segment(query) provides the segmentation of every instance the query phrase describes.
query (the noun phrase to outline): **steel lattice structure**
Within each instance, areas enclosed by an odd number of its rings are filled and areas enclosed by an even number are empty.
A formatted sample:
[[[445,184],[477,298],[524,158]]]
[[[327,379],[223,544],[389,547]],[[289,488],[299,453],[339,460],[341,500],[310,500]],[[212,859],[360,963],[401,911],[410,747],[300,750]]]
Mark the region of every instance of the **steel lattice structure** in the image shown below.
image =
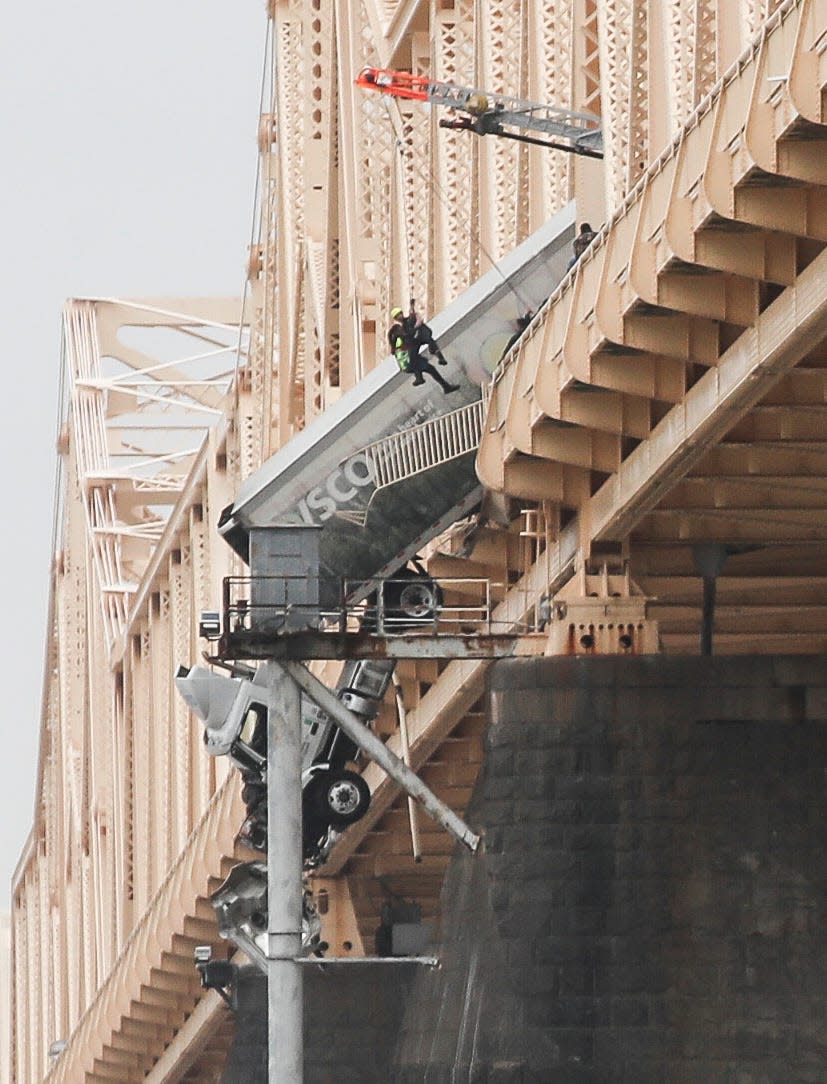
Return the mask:
[[[455,571],[469,559],[511,585],[499,603],[514,622],[606,541],[628,558],[637,529],[649,555],[640,572],[674,610],[673,642],[679,650],[700,606],[686,579],[686,556],[669,560],[673,540],[717,538],[710,519],[751,505],[736,481],[738,451],[720,443],[736,424],[757,478],[815,476],[806,494],[777,511],[777,545],[809,544],[808,582],[791,582],[769,558],[753,557],[732,597],[746,606],[767,582],[775,585],[783,612],[765,650],[781,650],[804,597],[815,646],[827,644],[827,563],[822,526],[823,301],[817,282],[827,237],[821,91],[827,80],[819,43],[827,28],[825,0],[400,0],[270,0],[268,89],[260,123],[259,236],[250,253],[247,302],[76,300],[66,306],[63,360],[66,399],[34,824],[14,881],[13,1080],[94,1083],[210,1079],[198,1053],[208,1047],[224,1005],[199,989],[191,948],[204,942],[223,952],[207,897],[236,858],[234,837],[243,812],[236,779],[206,757],[171,678],[178,662],[198,657],[198,612],[217,603],[222,577],[240,570],[214,526],[244,478],[382,359],[387,312],[413,295],[427,313],[438,310],[573,197],[581,218],[605,227],[593,252],[565,283],[496,385],[478,466],[490,494],[531,516],[446,539],[431,555],[432,568]],[[604,163],[444,130],[420,103],[377,100],[354,87],[356,73],[372,63],[602,116]],[[330,897],[327,940],[363,946],[378,909],[377,877],[407,885],[433,913],[447,856],[438,833],[427,833],[426,865],[415,870],[384,840],[405,836],[404,812],[387,780],[371,767],[372,815],[346,835],[316,882]],[[414,762],[462,810],[481,760],[483,662],[401,666]],[[790,197],[781,209],[767,197],[768,178],[778,175]],[[680,425],[656,444],[657,422],[681,415]],[[698,297],[687,268],[711,277]],[[738,344],[759,339],[771,345],[741,356]],[[69,1044],[53,1064],[46,1053],[57,1038]],[[793,333],[797,310],[810,337],[802,344]],[[428,759],[447,738],[441,767]],[[378,726],[398,746],[391,720]]]

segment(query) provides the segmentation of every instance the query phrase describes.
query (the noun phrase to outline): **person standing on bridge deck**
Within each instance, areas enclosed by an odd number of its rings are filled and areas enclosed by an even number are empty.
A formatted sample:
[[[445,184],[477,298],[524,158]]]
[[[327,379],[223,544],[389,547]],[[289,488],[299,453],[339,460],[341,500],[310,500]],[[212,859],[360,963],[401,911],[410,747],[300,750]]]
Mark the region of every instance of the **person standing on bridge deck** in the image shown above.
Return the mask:
[[[580,258],[597,235],[588,222],[581,223],[580,230],[572,244],[573,254],[566,269],[569,270]]]
[[[459,390],[459,384],[448,383],[419,350],[426,340],[420,338],[420,327],[427,325],[418,324],[415,312],[409,313],[406,318],[401,308],[395,307],[391,312],[392,324],[388,332],[388,341],[398,365],[403,372],[410,372],[414,374],[414,385],[424,384],[424,374],[430,375],[442,388],[446,394]],[[438,350],[429,329],[427,334]],[[440,354],[441,364],[448,364]]]
[[[516,321],[514,332],[506,344],[499,359],[501,362],[514,345],[523,334],[533,318],[533,310],[528,310],[525,314],[518,317]]]

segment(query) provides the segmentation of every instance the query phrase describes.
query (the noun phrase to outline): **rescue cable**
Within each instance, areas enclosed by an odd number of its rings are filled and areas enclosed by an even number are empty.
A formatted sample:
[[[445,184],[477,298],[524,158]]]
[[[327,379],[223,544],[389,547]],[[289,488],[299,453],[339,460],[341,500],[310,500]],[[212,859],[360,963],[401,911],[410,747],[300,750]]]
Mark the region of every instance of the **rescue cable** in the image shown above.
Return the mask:
[[[431,186],[445,209],[450,212],[465,230],[470,240],[486,258],[491,268],[497,272],[505,285],[515,296],[524,312],[533,307],[520,293],[518,289],[502,271],[497,263],[481,241],[479,229],[474,227],[468,215],[462,216],[457,214],[456,209],[451,207],[448,197],[432,169],[428,170],[412,155],[409,162]],[[388,118],[394,131],[395,145],[399,155],[400,162],[404,163],[406,151],[404,142],[398,132],[398,127],[388,103],[384,102]],[[411,240],[410,225],[406,214],[404,214],[405,224],[406,267],[409,284],[411,282],[411,263],[410,258]],[[420,96],[412,92],[394,96],[412,99]],[[408,76],[412,79],[421,79],[425,77]]]
[[[407,284],[406,296],[410,296],[414,293],[411,268],[411,255],[412,244],[409,219],[404,206],[405,174],[405,149],[403,139],[387,100],[383,98],[383,104],[390,123],[393,129],[395,146],[398,153],[396,161],[398,169],[400,191],[403,193],[403,217],[405,236],[405,269]]]

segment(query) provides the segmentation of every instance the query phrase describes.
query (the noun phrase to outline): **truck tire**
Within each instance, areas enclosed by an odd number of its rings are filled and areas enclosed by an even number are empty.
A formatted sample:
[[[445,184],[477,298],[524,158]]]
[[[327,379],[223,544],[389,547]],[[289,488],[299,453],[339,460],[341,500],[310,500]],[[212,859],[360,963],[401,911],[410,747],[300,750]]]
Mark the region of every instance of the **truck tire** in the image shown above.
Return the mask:
[[[312,789],[312,804],[317,815],[334,828],[345,827],[361,819],[365,814],[370,804],[370,790],[362,776],[346,769],[321,772],[309,785]]]

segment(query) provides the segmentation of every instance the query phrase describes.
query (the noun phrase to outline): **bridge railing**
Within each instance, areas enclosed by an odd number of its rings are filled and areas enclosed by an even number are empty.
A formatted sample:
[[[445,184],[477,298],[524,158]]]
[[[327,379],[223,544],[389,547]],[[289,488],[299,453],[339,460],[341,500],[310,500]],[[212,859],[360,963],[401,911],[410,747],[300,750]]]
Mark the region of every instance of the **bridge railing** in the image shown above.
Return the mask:
[[[292,635],[315,632],[332,636],[359,632],[376,637],[390,637],[420,632],[433,636],[489,636],[505,633],[493,618],[494,608],[508,586],[483,577],[397,577],[380,580],[376,591],[356,602],[358,582],[320,577],[319,587],[322,597],[338,600],[331,605],[308,604],[296,601],[295,581],[306,581],[307,577],[242,577],[225,577],[222,611],[202,614],[200,632],[206,639],[219,642],[219,653],[232,657],[234,649],[261,640],[285,639]],[[266,590],[253,591],[254,580],[267,579]],[[515,631],[522,633],[538,631],[534,624]],[[250,599],[255,597],[268,599],[265,604],[253,604]]]

